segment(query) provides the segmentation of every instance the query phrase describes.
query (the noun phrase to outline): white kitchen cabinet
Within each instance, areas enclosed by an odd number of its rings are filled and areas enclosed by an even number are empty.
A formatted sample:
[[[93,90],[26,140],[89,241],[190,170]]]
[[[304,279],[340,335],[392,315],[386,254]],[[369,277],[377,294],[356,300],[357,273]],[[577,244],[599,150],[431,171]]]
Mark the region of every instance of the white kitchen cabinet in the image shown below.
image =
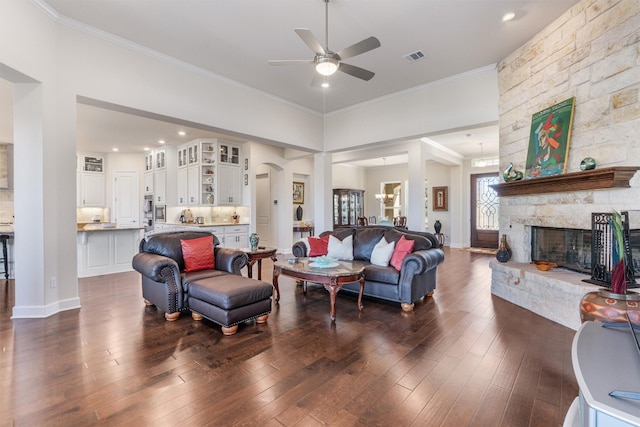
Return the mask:
[[[177,168],[175,159],[177,151],[176,147],[166,147],[154,150],[150,153],[145,155],[144,194],[153,196],[152,199],[156,205],[175,205],[177,202],[177,193],[176,172]]]
[[[238,205],[242,203],[242,171],[240,166],[241,158],[240,145],[228,143],[215,139],[198,139],[178,147],[177,156],[178,206],[189,206],[200,205],[205,206],[228,205]],[[179,171],[187,169],[186,174]]]
[[[177,204],[180,206],[188,206],[188,179],[187,168],[182,167],[177,170]]]
[[[154,173],[152,172],[145,172],[144,177],[144,194],[146,195],[155,193],[154,192]]]
[[[149,172],[153,170],[154,164],[154,155],[152,151],[145,155],[145,172]]]
[[[153,191],[155,203],[161,205],[167,205],[167,173],[166,169],[161,169],[154,172],[154,191]]]
[[[240,159],[241,155],[239,146],[234,144],[222,141],[218,141],[219,163],[226,164],[235,165],[240,166]]]
[[[106,205],[105,184],[105,178],[103,174],[82,174],[81,179],[81,207],[103,207]]]
[[[139,242],[142,236],[142,230],[138,228],[122,228],[118,229],[110,229],[86,231],[78,231],[77,245],[78,271],[78,277],[87,277],[128,271],[132,271],[131,260],[138,251]]]
[[[105,168],[105,157],[99,154],[87,153],[78,153],[77,188],[77,207],[102,207],[106,206],[106,185],[104,172]]]
[[[248,225],[231,225],[229,226],[224,226],[224,240],[221,246],[232,248],[244,248],[248,247]]]
[[[157,170],[166,168],[167,158],[167,149],[156,149],[158,150],[154,150],[155,164],[155,169]]]
[[[188,205],[192,206],[200,204],[200,169],[198,165],[194,165],[187,168]]]
[[[216,204],[221,205],[238,205],[242,203],[242,172],[240,166],[231,166],[222,164],[218,164],[218,174],[217,178],[218,184],[218,199]]]

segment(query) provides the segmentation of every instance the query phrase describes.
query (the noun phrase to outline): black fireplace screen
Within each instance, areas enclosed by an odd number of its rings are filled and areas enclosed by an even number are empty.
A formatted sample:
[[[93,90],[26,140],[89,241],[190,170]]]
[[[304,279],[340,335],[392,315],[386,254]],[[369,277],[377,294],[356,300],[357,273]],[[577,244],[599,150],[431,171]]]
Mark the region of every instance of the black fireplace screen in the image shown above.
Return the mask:
[[[592,276],[584,281],[602,286],[610,287],[613,267],[611,259],[611,232],[609,228],[607,214],[593,214],[592,223],[596,238],[594,242],[594,231],[568,228],[532,227],[531,250],[531,261],[544,261],[556,263],[560,267]],[[628,276],[633,277],[629,286],[633,288],[640,287],[638,283],[640,276],[640,229],[628,229],[628,216],[623,214],[623,219],[629,242],[627,253],[632,261],[628,267]]]

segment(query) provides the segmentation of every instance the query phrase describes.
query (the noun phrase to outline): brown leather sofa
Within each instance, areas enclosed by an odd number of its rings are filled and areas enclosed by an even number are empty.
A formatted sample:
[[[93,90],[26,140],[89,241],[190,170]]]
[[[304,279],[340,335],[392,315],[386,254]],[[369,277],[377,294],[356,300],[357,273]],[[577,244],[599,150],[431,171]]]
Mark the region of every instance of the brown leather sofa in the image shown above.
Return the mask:
[[[188,240],[212,235],[207,232],[181,231],[156,234],[147,237],[140,242],[139,253],[134,256],[132,263],[133,268],[141,274],[143,297],[147,305],[154,305],[165,313],[165,318],[170,321],[178,319],[181,312],[191,311],[195,320],[205,317],[221,325],[226,336],[235,333],[238,323],[255,318],[260,323],[266,321],[267,315],[271,310],[271,297],[274,289],[271,284],[241,276],[241,270],[247,263],[247,255],[243,252],[235,249],[220,247],[218,238],[213,235],[214,247],[215,269],[186,272],[182,253],[181,240]]]
[[[370,261],[374,246],[378,243],[383,236],[389,242],[397,242],[403,235],[406,239],[415,241],[413,252],[404,258],[400,271],[391,266],[379,266],[371,264],[365,267],[365,278],[364,295],[375,298],[400,303],[403,311],[412,311],[415,303],[427,296],[432,294],[436,287],[436,276],[437,266],[444,261],[444,254],[436,237],[432,233],[412,231],[400,228],[376,225],[370,225],[362,227],[341,228],[321,233],[319,237],[331,234],[340,240],[350,235],[353,235],[353,255],[355,260]],[[307,246],[302,240],[293,244],[292,252],[295,257],[307,257]],[[343,286],[341,291],[359,294],[359,283],[350,283]]]

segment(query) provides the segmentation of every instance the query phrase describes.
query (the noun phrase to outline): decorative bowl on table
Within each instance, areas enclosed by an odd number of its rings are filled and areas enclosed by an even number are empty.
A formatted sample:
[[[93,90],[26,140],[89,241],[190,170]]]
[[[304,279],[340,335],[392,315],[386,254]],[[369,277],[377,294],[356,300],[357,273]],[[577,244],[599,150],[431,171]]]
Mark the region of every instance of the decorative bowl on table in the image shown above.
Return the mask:
[[[325,256],[320,256],[318,257],[309,258],[309,266],[313,267],[322,268],[329,268],[338,266],[339,264],[336,259],[331,257]]]

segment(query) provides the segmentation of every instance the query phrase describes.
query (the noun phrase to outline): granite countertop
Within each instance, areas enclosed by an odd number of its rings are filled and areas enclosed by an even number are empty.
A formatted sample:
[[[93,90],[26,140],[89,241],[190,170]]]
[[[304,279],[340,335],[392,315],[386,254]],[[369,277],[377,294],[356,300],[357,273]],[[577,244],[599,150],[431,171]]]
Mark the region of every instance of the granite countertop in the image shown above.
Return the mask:
[[[249,225],[249,223],[245,223],[217,222],[210,222],[202,224],[194,223],[172,223],[168,222],[167,225],[176,226],[202,227],[228,226]]]
[[[13,224],[4,224],[0,225],[0,234],[14,235],[14,228]]]
[[[109,226],[105,227],[102,225],[108,223],[94,223],[96,224],[90,223],[92,224],[85,224],[84,226],[78,225],[77,230],[79,232],[87,232],[112,231],[135,230],[143,230],[145,227],[131,226]]]

